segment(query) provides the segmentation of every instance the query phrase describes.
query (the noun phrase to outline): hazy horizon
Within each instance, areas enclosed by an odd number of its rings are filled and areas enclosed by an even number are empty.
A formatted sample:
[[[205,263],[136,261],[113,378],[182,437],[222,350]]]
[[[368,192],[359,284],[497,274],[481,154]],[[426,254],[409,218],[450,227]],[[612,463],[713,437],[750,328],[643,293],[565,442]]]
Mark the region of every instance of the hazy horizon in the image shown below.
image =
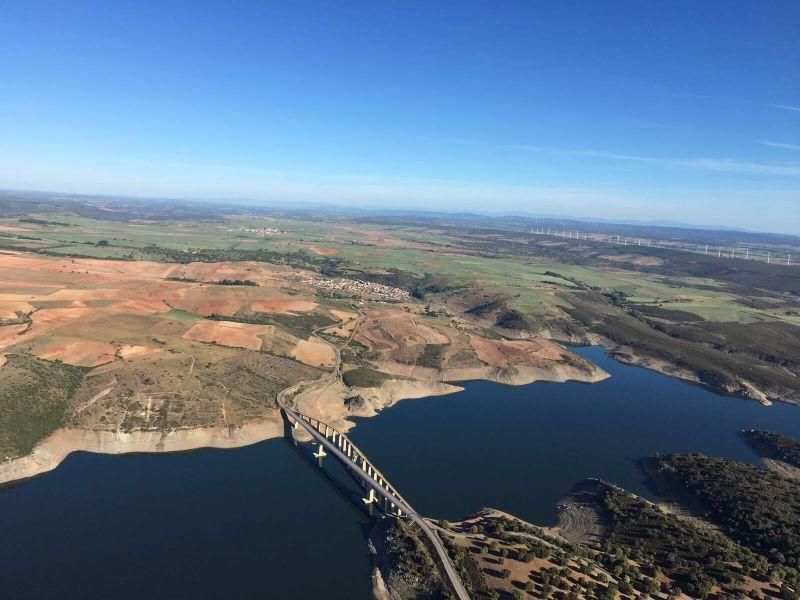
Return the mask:
[[[800,228],[800,80],[795,76],[800,59],[800,6],[793,2],[620,3],[613,6],[566,2],[556,4],[351,4],[334,8],[314,1],[271,6],[247,2],[225,8],[174,1],[150,7],[135,4],[8,2],[0,22],[0,84],[5,110],[0,113],[0,188],[167,198],[315,203],[359,207],[537,213],[632,221],[668,221],[695,225],[797,234]]]

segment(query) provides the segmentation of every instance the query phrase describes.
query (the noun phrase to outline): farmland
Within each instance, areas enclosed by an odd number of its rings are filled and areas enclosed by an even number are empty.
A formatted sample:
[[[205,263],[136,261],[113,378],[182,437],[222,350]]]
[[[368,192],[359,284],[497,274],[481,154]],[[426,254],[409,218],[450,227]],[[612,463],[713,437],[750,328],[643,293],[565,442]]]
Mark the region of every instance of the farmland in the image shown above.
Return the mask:
[[[0,203],[0,361],[0,393],[14,395],[21,372],[30,373],[26,396],[35,400],[0,411],[0,432],[27,412],[41,424],[23,439],[1,437],[0,457],[17,458],[57,428],[67,427],[98,431],[176,431],[208,426],[234,432],[249,422],[277,419],[273,398],[277,391],[297,381],[325,378],[336,365],[335,347],[342,346],[344,381],[334,382],[305,407],[337,422],[346,419],[356,405],[366,415],[406,395],[421,395],[433,383],[483,378],[517,385],[538,380],[598,380],[605,375],[555,342],[601,343],[620,359],[766,403],[776,400],[799,402],[800,346],[800,268],[730,260],[661,248],[621,247],[591,238],[580,242],[537,236],[501,223],[485,228],[476,220],[309,211],[83,199],[4,200]],[[54,392],[37,393],[49,368],[71,383]]]

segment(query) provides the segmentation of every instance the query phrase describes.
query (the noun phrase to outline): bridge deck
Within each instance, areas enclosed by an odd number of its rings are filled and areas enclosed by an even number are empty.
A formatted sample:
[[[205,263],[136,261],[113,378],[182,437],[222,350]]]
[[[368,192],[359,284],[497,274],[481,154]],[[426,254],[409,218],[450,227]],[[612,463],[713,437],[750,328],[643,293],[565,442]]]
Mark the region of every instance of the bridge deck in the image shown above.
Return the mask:
[[[377,468],[371,463],[363,452],[354,445],[346,435],[327,424],[288,407],[279,395],[278,402],[284,414],[293,427],[302,426],[327,452],[335,457],[370,489],[384,499],[386,511],[411,520],[419,526],[428,538],[435,550],[454,591],[460,600],[469,600],[469,597],[451,562],[446,550],[438,536],[427,523],[397,491]]]

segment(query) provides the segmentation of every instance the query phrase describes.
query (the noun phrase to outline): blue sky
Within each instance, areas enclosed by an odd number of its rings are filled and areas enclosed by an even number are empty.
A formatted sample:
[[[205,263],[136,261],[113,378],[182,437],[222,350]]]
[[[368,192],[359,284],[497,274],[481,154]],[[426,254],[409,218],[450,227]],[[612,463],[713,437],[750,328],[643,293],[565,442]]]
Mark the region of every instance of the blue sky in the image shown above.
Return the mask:
[[[0,188],[175,197],[233,198],[494,211],[518,211],[635,219],[659,219],[800,233],[800,2],[758,1],[472,2],[122,2],[7,1],[0,3]]]

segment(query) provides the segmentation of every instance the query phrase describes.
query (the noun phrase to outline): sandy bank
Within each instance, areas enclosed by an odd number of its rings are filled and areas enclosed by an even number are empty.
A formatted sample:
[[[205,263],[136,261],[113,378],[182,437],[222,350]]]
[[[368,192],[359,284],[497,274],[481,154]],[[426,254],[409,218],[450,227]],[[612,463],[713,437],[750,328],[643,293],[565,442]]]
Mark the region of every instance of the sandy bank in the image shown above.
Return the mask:
[[[298,409],[334,426],[342,431],[348,431],[356,424],[347,417],[373,417],[381,410],[403,400],[443,395],[461,391],[461,387],[436,381],[388,379],[378,388],[351,388],[338,381],[319,389],[309,390],[298,395],[294,401]]]
[[[78,429],[60,429],[42,441],[26,456],[0,463],[0,484],[33,477],[54,469],[72,452],[81,451],[109,454],[178,452],[206,448],[234,448],[246,446],[283,435],[283,425],[278,417],[245,424],[241,427],[231,429],[211,427],[171,431],[167,432],[150,431],[119,432]]]
[[[444,370],[414,368],[413,379],[400,378],[387,380],[378,388],[349,388],[339,380],[320,387],[313,386],[295,398],[297,408],[346,432],[356,425],[349,417],[369,417],[402,400],[450,394],[464,389],[445,381],[487,380],[508,385],[523,385],[538,381],[562,381],[573,380],[589,382],[604,380],[609,375],[597,367],[588,371],[566,363],[538,367],[522,365],[504,369],[494,367]],[[283,423],[277,417],[253,422],[235,428],[205,427],[164,432],[154,431],[117,432],[82,429],[60,429],[39,443],[29,455],[0,463],[0,484],[36,476],[56,468],[71,452],[82,451],[109,454],[178,452],[207,448],[236,448],[283,436]]]
[[[720,393],[757,401],[766,406],[770,406],[773,400],[785,402],[792,404],[799,404],[796,400],[786,397],[779,393],[761,389],[751,382],[745,379],[737,377],[725,384],[712,381],[705,381],[694,371],[688,368],[678,366],[674,363],[645,356],[638,353],[631,347],[618,344],[610,339],[592,334],[589,339],[593,345],[599,345],[605,348],[611,357],[624,364],[645,368],[662,374],[705,386]]]
[[[60,429],[41,441],[29,455],[0,463],[0,484],[31,478],[55,469],[71,452],[80,451],[109,454],[181,452],[206,448],[232,449],[283,436],[283,422],[277,417],[251,422],[237,428],[205,427],[164,432],[154,431],[117,432],[80,429]],[[298,396],[298,407],[332,423],[338,423],[345,431],[355,426],[352,421],[341,421],[347,415],[372,416],[379,410],[400,400],[452,393],[463,388],[435,382],[393,381],[387,382],[371,399],[370,407],[352,414],[348,412],[343,401],[349,390],[340,383],[308,391],[307,397],[314,400],[311,407]]]

